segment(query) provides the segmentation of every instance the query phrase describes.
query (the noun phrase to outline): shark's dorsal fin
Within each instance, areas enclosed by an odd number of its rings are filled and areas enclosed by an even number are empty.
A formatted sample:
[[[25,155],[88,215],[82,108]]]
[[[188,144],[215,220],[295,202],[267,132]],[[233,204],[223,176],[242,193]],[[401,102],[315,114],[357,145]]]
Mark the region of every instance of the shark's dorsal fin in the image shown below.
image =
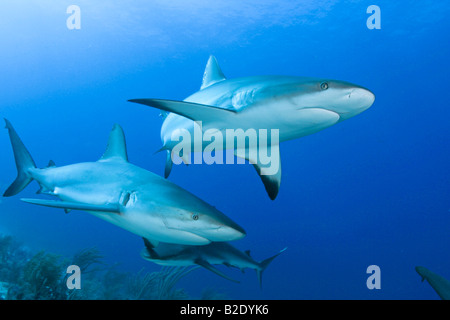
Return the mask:
[[[218,63],[216,59],[213,55],[211,55],[208,61],[204,72],[202,84],[200,90],[201,88],[201,90],[221,81],[226,80],[226,78],[220,68]]]
[[[205,260],[199,258],[194,261],[197,265],[201,266],[210,271],[226,279],[234,282],[239,283],[239,281],[233,279],[228,276],[216,268],[208,262]]]
[[[56,165],[54,161],[52,160],[50,160],[46,168],[56,167]]]
[[[114,124],[113,128],[110,134],[106,150],[100,160],[111,160],[111,159],[128,161],[126,145],[125,136],[123,130],[120,125]]]

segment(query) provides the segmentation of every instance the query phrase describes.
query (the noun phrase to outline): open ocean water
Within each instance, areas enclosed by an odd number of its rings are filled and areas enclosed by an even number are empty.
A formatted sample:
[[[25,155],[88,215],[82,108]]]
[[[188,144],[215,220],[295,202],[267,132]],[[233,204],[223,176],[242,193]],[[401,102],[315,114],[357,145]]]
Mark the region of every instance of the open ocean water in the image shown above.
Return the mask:
[[[174,284],[189,299],[198,299],[207,296],[225,299],[267,299],[278,300],[321,299],[438,299],[436,292],[414,270],[420,265],[450,280],[450,105],[448,99],[450,4],[446,1],[341,1],[337,0],[311,1],[233,0],[229,1],[177,0],[167,1],[5,0],[0,2],[0,116],[11,121],[39,167],[45,167],[50,159],[60,166],[99,159],[105,149],[109,133],[114,123],[120,124],[125,132],[130,162],[160,175],[164,172],[165,153],[154,153],[161,147],[160,132],[162,121],[158,110],[126,101],[133,98],[155,98],[181,100],[199,90],[208,57],[214,54],[228,79],[257,75],[284,75],[317,77],[349,81],[370,89],[377,96],[373,106],[355,117],[312,135],[282,143],[280,147],[283,176],[277,200],[270,200],[251,165],[175,165],[169,179],[216,207],[245,228],[248,236],[232,243],[241,250],[250,250],[255,260],[263,260],[288,247],[264,272],[261,290],[254,270],[241,271],[223,266],[217,267],[241,283],[230,282],[202,268],[194,270]],[[134,298],[126,293],[127,277],[106,278],[103,271],[114,267],[117,274],[138,275],[161,271],[160,266],[141,258],[140,253],[144,246],[140,237],[84,212],[47,208],[21,202],[19,198],[37,198],[38,183],[32,182],[20,195],[0,199],[0,234],[11,236],[33,255],[42,250],[65,259],[86,248],[95,247],[102,256],[97,281],[109,282],[109,296],[86,293],[85,298]],[[0,193],[4,192],[17,175],[7,129],[0,132]],[[379,266],[379,289],[369,289],[367,267]],[[378,5],[380,29],[369,29],[366,22],[373,15],[366,10],[371,5]],[[66,12],[70,4],[80,8],[79,29],[69,29],[72,12]],[[89,286],[82,273],[81,291]],[[5,288],[13,282],[0,278]]]

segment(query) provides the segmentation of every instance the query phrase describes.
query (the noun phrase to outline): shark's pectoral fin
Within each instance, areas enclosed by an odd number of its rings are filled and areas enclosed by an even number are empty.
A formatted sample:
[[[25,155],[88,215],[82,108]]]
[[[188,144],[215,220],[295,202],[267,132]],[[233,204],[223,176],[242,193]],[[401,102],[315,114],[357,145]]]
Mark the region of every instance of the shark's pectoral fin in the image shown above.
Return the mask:
[[[272,175],[265,175],[260,173],[262,168],[255,164],[254,165],[254,166],[256,170],[259,174],[262,181],[265,187],[266,191],[269,196],[271,200],[275,200],[278,194],[280,186],[281,180],[281,166],[279,169],[277,173]]]
[[[238,157],[244,158],[250,162],[254,166],[264,185],[267,193],[272,200],[276,199],[281,183],[281,162],[279,144],[269,145],[263,150],[260,145],[259,150],[248,150],[239,149],[235,150],[235,155]]]
[[[20,200],[28,203],[33,204],[50,207],[63,209],[67,212],[69,210],[95,211],[98,212],[105,212],[117,214],[121,214],[119,205],[115,204],[105,204],[101,205],[81,203],[62,201],[49,200],[37,199],[27,199],[23,198]]]
[[[148,238],[143,238],[145,246],[146,246],[146,248],[150,250],[151,249],[155,248],[159,245],[159,241]],[[156,255],[156,252],[155,253]]]
[[[233,279],[228,276],[216,268],[208,262],[202,259],[196,259],[194,262],[198,265],[226,279],[234,282],[239,283],[239,281]]]
[[[158,244],[158,242],[145,238],[143,238],[143,239],[145,246],[145,255],[142,255],[151,259],[160,259],[160,257],[156,251],[154,249]]]
[[[220,121],[233,121],[229,118],[237,115],[236,111],[232,110],[225,109],[213,106],[194,103],[181,101],[157,99],[132,99],[127,101],[141,104],[160,109],[165,111],[172,112],[190,119],[194,121],[203,121],[207,122]]]

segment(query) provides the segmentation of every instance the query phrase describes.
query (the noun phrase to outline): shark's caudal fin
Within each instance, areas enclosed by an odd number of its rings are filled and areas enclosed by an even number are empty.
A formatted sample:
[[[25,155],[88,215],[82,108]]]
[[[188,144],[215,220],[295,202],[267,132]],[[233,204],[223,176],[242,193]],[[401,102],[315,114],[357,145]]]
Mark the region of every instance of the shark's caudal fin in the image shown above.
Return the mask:
[[[9,187],[5,192],[3,196],[6,197],[12,196],[17,194],[25,188],[33,179],[29,173],[29,169],[36,168],[35,163],[30,154],[23,143],[13,127],[9,121],[5,119],[6,124],[6,128],[8,129],[13,151],[17,169],[17,177],[13,183]]]
[[[113,128],[110,134],[106,150],[99,161],[115,160],[119,160],[128,161],[127,151],[126,144],[125,136],[123,130],[120,125],[114,124]]]
[[[287,249],[288,248],[285,248],[273,256],[264,260],[260,262],[260,269],[256,269],[258,279],[260,286],[261,289],[262,287],[262,273],[273,260],[274,259]]]
[[[208,61],[204,72],[202,84],[200,90],[201,88],[201,90],[221,81],[226,80],[226,79],[223,73],[220,68],[218,63],[215,57],[211,55]]]

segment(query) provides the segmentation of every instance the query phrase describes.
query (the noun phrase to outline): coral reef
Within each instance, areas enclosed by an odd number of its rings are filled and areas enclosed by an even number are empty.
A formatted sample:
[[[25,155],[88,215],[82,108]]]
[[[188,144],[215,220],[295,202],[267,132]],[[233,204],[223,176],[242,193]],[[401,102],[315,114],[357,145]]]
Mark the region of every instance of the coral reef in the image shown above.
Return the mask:
[[[0,299],[15,300],[168,300],[191,299],[184,289],[176,288],[177,282],[198,267],[162,267],[160,271],[154,272],[147,272],[143,269],[136,273],[118,271],[116,264],[109,266],[104,263],[103,258],[98,249],[94,247],[81,250],[68,259],[42,250],[36,253],[31,252],[9,235],[0,235]],[[68,288],[67,283],[69,275],[66,268],[70,265],[76,265],[80,268],[82,286],[81,290]],[[208,290],[201,298],[208,299],[223,298],[224,296]]]

